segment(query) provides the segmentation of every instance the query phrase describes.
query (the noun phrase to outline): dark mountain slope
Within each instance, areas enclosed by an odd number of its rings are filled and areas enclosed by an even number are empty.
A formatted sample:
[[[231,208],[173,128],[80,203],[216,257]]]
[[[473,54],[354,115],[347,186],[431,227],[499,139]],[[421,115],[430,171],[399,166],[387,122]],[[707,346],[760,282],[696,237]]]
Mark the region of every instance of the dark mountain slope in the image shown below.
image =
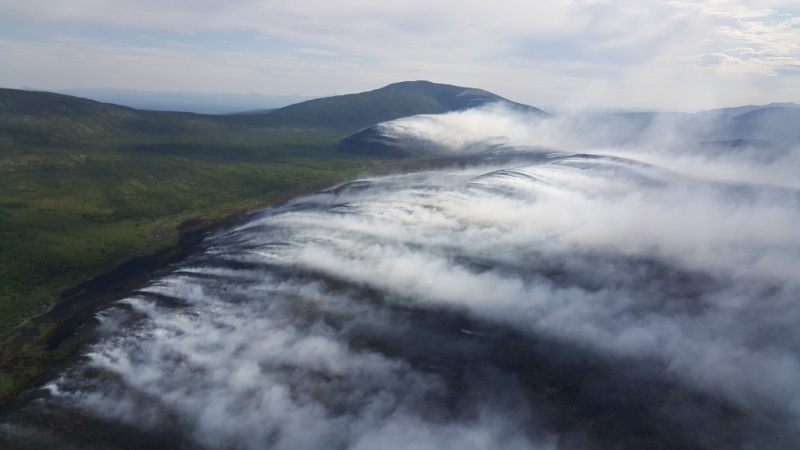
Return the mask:
[[[285,107],[263,114],[229,116],[229,120],[244,121],[266,125],[289,126],[306,126],[345,129],[354,131],[383,122],[409,116],[421,114],[435,114],[466,109],[500,101],[521,109],[544,113],[540,110],[529,106],[518,104],[486,91],[424,81],[409,81],[391,84],[376,90],[355,94],[336,96],[312,100]]]
[[[786,142],[800,142],[800,108],[794,107],[768,107],[742,114],[733,118],[735,132],[737,138],[754,139],[763,139]]]
[[[112,114],[125,115],[134,114],[136,110],[127,107],[104,103],[72,96],[47,92],[0,88],[0,118],[5,118],[11,115],[16,116],[26,116],[38,118],[53,117],[70,117],[78,119],[89,118],[96,118]]]
[[[7,145],[16,146],[23,145],[47,146],[98,142],[108,139],[117,143],[128,140],[133,136],[158,136],[189,135],[214,127],[214,116],[206,116],[188,113],[146,111],[55,93],[6,89],[0,89],[0,147]]]
[[[0,141],[29,144],[51,144],[65,141],[72,142],[90,138],[112,137],[117,140],[119,133],[143,135],[173,135],[202,134],[281,127],[302,128],[326,128],[347,134],[386,121],[419,114],[433,114],[461,110],[501,101],[517,109],[544,114],[541,110],[513,102],[483,90],[433,83],[427,81],[398,82],[373,91],[324,98],[307,101],[275,110],[222,116],[187,113],[140,110],[71,96],[46,92],[0,89]]]

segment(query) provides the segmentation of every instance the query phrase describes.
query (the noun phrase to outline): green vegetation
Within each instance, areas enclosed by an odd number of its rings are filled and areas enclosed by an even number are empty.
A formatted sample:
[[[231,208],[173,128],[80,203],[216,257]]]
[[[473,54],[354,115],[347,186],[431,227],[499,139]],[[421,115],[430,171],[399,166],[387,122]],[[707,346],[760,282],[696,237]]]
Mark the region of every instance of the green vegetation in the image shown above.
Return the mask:
[[[177,242],[177,225],[195,216],[213,220],[237,211],[275,202],[356,176],[369,168],[371,163],[332,152],[329,147],[347,133],[337,129],[270,127],[239,123],[229,117],[141,111],[48,93],[0,90],[0,280],[0,335],[4,335],[28,318],[51,308],[61,290],[111,268],[131,257],[154,252]]]
[[[328,128],[271,126],[255,123],[246,116],[231,117],[142,111],[54,94],[0,89],[0,347],[19,341],[20,333],[27,335],[31,345],[14,345],[14,355],[0,348],[0,398],[44,370],[35,364],[19,363],[19,355],[43,349],[34,343],[48,339],[52,331],[38,325],[19,328],[25,321],[54,307],[65,289],[112,269],[126,260],[174,246],[179,238],[178,226],[190,219],[195,226],[203,226],[243,210],[278,202],[352,178],[371,169],[373,162],[332,151],[330,146],[347,134],[347,130]],[[17,363],[9,365],[9,358],[16,358]]]
[[[272,204],[364,174],[420,165],[420,161],[388,162],[334,151],[334,144],[351,133],[380,122],[414,114],[447,112],[501,99],[488,92],[426,82],[404,82],[373,91],[309,101],[270,112],[221,116],[145,111],[52,93],[0,89],[0,399],[7,399],[79,348],[90,336],[79,330],[98,302],[114,299],[102,290],[121,286],[119,280],[108,284],[98,282],[94,299],[79,298],[86,280],[97,280],[125,261],[145,255],[159,255],[150,262],[162,264],[179,254],[179,239],[247,209]]]
[[[365,164],[352,160],[317,155],[322,152],[313,148],[303,148],[288,156],[271,161],[210,161],[200,158],[120,152],[113,154],[78,153],[42,155],[40,159],[2,170],[0,181],[0,245],[3,255],[0,265],[0,332],[5,333],[22,320],[51,306],[58,291],[131,257],[157,250],[176,242],[178,224],[192,217],[201,216],[216,218],[234,211],[278,201],[299,193],[314,190],[356,175],[365,169]]]
[[[541,110],[525,105],[515,103],[494,94],[481,90],[421,81],[395,83],[379,89],[362,93],[344,95],[307,101],[292,105],[264,114],[254,114],[246,116],[228,116],[234,120],[243,121],[247,123],[275,126],[308,126],[333,128],[347,130],[351,133],[382,122],[419,114],[435,114],[465,109],[503,100],[508,106],[531,112],[545,114]]]

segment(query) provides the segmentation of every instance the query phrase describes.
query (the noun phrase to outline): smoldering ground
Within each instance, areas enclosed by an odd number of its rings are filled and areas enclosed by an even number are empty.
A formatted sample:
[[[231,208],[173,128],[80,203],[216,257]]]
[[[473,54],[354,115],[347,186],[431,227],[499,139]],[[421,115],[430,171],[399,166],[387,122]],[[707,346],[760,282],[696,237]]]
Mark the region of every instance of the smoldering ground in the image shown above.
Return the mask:
[[[800,281],[796,272],[800,264],[800,193],[792,184],[740,182],[686,173],[640,162],[649,155],[667,158],[661,148],[616,147],[612,157],[600,146],[581,153],[533,150],[503,166],[489,164],[359,181],[263,211],[206,241],[203,251],[99,316],[101,339],[88,353],[86,362],[50,384],[43,405],[74,410],[118,424],[127,436],[138,431],[167,446],[216,448],[561,448],[800,448]],[[394,131],[438,142],[440,151],[479,153],[483,141],[495,156],[500,141],[522,155],[526,144],[558,148],[557,127],[494,109],[408,120]],[[726,158],[729,167],[748,167],[749,175],[768,169],[772,161],[757,167],[732,155],[693,155],[694,160]],[[97,443],[68,433],[60,438],[80,447]],[[459,137],[446,141],[448,121],[459,125]]]

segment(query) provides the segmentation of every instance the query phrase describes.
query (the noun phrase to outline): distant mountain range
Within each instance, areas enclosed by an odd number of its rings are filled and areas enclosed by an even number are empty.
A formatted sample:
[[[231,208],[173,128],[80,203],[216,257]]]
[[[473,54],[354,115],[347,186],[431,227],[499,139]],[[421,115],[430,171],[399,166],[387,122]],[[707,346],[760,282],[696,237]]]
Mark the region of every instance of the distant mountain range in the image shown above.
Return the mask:
[[[70,89],[54,91],[62,94],[85,98],[101,102],[117,104],[144,110],[188,112],[203,114],[226,114],[257,110],[270,110],[307,100],[313,97],[294,95],[282,95],[215,93],[194,92],[186,91],[168,92],[103,88],[99,89],[85,88],[83,89]],[[40,90],[33,88],[26,88],[26,90]]]
[[[104,125],[126,130],[133,128],[140,131],[156,128],[161,132],[168,132],[171,126],[178,130],[185,128],[186,120],[211,122],[222,125],[237,125],[266,127],[309,127],[356,131],[382,122],[420,114],[435,114],[466,109],[500,101],[513,107],[528,111],[543,112],[536,108],[516,103],[486,91],[421,81],[411,81],[392,84],[372,91],[310,100],[271,110],[260,110],[224,115],[197,114],[136,109],[62,94],[22,90],[0,89],[0,113],[8,118],[21,114],[43,117],[61,117],[65,120],[99,122]]]
[[[742,106],[708,110],[706,111],[702,111],[701,114],[715,114],[733,117],[747,113],[768,108],[800,108],[799,104],[791,102],[787,102],[779,103],[776,102],[765,105],[748,105]]]
[[[247,115],[272,113],[279,109],[286,109],[274,117],[294,125],[307,123],[310,118],[324,124],[349,127],[348,119],[334,120],[325,116],[328,107],[340,108],[350,106],[365,108],[376,115],[394,118],[397,114],[410,115],[425,113],[440,113],[480,105],[490,101],[511,101],[486,91],[434,83],[426,81],[410,81],[397,83],[368,92],[319,98],[254,94],[207,93],[195,92],[164,92],[105,88],[101,89],[85,88],[54,91],[56,93],[134,108],[141,110],[175,112],[188,112],[200,114],[224,114]],[[376,111],[375,104],[393,102],[396,113]],[[36,88],[25,88],[26,91],[47,92]]]
[[[800,143],[800,105],[789,103],[758,106],[747,106],[705,111],[698,113],[608,113],[573,116],[565,120],[575,135],[582,135],[589,139],[598,139],[609,145],[647,141],[656,143],[671,140],[690,142],[717,141],[770,141],[782,143]]]
[[[422,114],[436,114],[473,108],[496,102],[504,102],[513,107],[529,111],[543,112],[536,108],[514,102],[484,90],[434,83],[427,81],[409,81],[392,84],[372,91],[310,100],[261,114],[238,114],[234,120],[246,120],[250,123],[258,123],[275,126],[306,126],[357,130],[383,122],[405,117]]]
[[[403,156],[419,152],[398,149],[398,144],[382,134],[381,128],[370,128],[389,121],[422,114],[432,115],[474,108],[497,102],[503,103],[510,109],[537,117],[558,119],[558,124],[576,135],[611,145],[630,143],[646,139],[661,139],[659,126],[667,123],[684,138],[698,142],[730,142],[734,145],[750,142],[800,142],[800,105],[793,103],[776,103],[760,106],[752,105],[691,113],[641,112],[601,112],[552,116],[537,108],[514,102],[484,90],[422,81],[408,81],[391,84],[373,91],[308,100],[275,109],[262,109],[223,115],[199,114],[142,110],[53,93],[0,89],[0,134],[7,142],[54,141],[75,139],[123,132],[163,136],[172,134],[178,136],[203,130],[217,129],[232,133],[235,128],[258,129],[268,128],[327,129],[346,138],[335,147],[341,151],[367,156]],[[22,124],[16,119],[19,115],[58,118],[58,127],[53,122],[41,121],[33,129],[30,123]]]

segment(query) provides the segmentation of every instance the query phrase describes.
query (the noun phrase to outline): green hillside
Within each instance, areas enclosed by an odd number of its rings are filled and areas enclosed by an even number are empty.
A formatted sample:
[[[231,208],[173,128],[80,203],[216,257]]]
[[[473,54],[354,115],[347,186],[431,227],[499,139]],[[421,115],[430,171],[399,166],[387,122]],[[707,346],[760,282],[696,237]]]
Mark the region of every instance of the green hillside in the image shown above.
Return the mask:
[[[59,304],[65,290],[134,258],[174,248],[183,232],[206,228],[223,218],[248,209],[277,202],[370,172],[378,161],[333,150],[335,143],[355,131],[384,121],[415,114],[447,112],[504,99],[484,91],[426,82],[403,82],[368,92],[307,101],[266,113],[237,114],[227,116],[145,111],[53,93],[0,89],[0,398],[8,396],[64,355],[59,346],[51,346],[60,319],[25,321]]]
[[[330,145],[347,133],[340,130],[308,127],[298,128],[255,126],[222,120],[217,116],[142,111],[56,94],[1,89],[0,94],[0,246],[3,256],[0,262],[0,331],[3,335],[26,318],[51,306],[58,291],[134,256],[168,246],[175,241],[175,225],[198,214],[217,217],[234,210],[269,203],[355,176],[368,168],[370,163],[327,151]]]
[[[372,163],[329,151],[330,145],[347,134],[342,130],[308,127],[270,127],[238,123],[215,116],[141,111],[57,94],[1,89],[0,94],[0,397],[13,392],[47,367],[54,354],[43,346],[55,329],[32,321],[17,329],[25,320],[51,309],[65,289],[111,269],[126,260],[174,246],[179,238],[178,226],[191,218],[195,227],[204,227],[225,216],[334,184],[368,171]]]
[[[229,120],[248,123],[275,126],[308,126],[336,128],[354,132],[378,123],[418,114],[434,114],[465,109],[499,101],[504,101],[516,106],[542,112],[535,108],[518,104],[483,90],[433,83],[426,81],[411,81],[392,84],[382,88],[364,93],[343,95],[307,101],[262,114],[228,116]]]

